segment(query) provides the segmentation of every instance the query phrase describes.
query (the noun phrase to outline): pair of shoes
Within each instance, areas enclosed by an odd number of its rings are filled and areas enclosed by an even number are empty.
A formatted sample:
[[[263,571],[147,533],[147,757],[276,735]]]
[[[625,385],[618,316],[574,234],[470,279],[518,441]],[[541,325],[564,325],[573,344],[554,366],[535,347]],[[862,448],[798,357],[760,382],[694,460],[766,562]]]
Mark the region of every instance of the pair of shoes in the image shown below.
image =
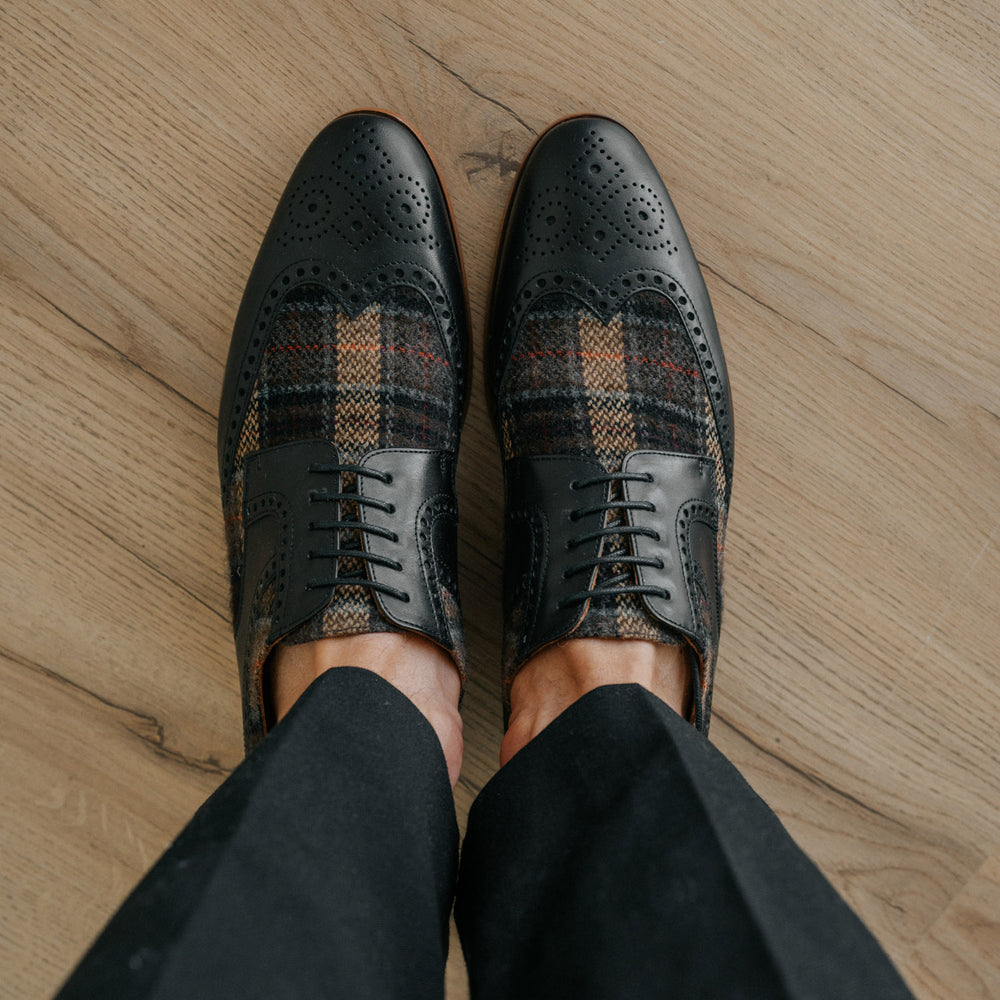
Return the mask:
[[[459,250],[446,195],[430,155],[410,127],[390,114],[365,111],[343,115],[326,128],[303,155],[280,201],[253,268],[235,325],[220,407],[219,458],[247,751],[269,728],[263,688],[266,659],[277,644],[378,631],[412,631],[449,651],[464,682],[465,655],[457,581],[455,466],[460,429],[469,394],[469,325]],[[554,125],[537,140],[515,181],[498,253],[489,318],[488,381],[503,454],[506,494],[504,692],[523,663],[545,645],[572,636],[619,636],[685,644],[695,679],[691,721],[707,732],[721,612],[721,565],[733,454],[730,390],[712,311],[699,268],[662,182],[635,136],[606,118],[577,116]]]

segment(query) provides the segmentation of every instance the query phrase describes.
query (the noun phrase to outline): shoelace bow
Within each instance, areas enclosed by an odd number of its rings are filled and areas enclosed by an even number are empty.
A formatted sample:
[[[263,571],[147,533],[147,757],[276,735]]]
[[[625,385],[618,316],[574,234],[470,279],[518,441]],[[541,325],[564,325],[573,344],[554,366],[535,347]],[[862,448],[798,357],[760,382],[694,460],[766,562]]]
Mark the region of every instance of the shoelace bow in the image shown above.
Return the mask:
[[[358,571],[344,574],[336,573],[330,577],[313,579],[307,582],[307,589],[322,589],[341,586],[356,586],[387,594],[404,602],[410,602],[409,594],[394,587],[371,579],[365,571],[367,564],[385,567],[397,571],[403,568],[401,562],[366,551],[362,544],[363,536],[367,534],[384,538],[394,543],[400,541],[397,533],[379,526],[362,523],[360,516],[360,507],[370,507],[392,515],[395,511],[395,505],[376,499],[362,496],[357,490],[332,492],[312,490],[309,495],[310,503],[338,502],[356,504],[358,512],[357,518],[344,517],[334,520],[317,520],[309,523],[308,528],[315,531],[338,531],[338,548],[308,551],[308,559],[334,559],[338,560],[347,559],[357,560],[362,566]],[[354,474],[356,478],[367,477],[387,484],[392,482],[391,474],[354,464],[331,463],[310,465],[308,472],[322,474]],[[343,532],[350,532],[356,540],[356,544],[343,544]]]
[[[558,605],[560,609],[598,597],[625,594],[645,594],[669,600],[670,593],[662,587],[628,582],[635,577],[632,571],[627,570],[606,580],[603,584],[573,593],[560,600]],[[647,536],[659,542],[661,535],[652,528],[625,524],[621,519],[614,519],[595,530],[570,539],[566,545],[569,550],[590,541],[622,537],[630,550],[629,536]],[[563,574],[564,579],[605,566],[624,565],[633,567],[644,566],[661,569],[665,566],[662,559],[624,553],[610,556],[596,556],[567,567]],[[606,502],[576,509],[570,514],[571,520],[576,521],[591,514],[602,513],[606,520],[608,511],[640,510],[655,513],[655,505],[648,501],[633,501],[610,499]],[[621,473],[605,474],[571,482],[571,490],[578,491],[593,485],[622,483],[630,481],[651,483],[654,479],[650,473]]]

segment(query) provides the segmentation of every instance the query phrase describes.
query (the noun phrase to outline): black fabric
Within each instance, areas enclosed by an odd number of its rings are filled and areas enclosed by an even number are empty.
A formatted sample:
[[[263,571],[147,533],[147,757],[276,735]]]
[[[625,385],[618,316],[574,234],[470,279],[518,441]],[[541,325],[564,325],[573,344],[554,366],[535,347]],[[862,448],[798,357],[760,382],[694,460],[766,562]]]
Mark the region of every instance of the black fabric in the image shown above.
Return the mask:
[[[602,687],[580,700],[517,755],[482,791],[472,810],[463,851],[456,912],[475,1000],[530,1000],[534,997],[849,1000],[911,997],[879,946],[739,774],[709,742],[642,687]],[[110,923],[59,997],[140,998],[263,997],[442,998],[448,922],[456,866],[457,830],[444,759],[433,731],[410,701],[372,672],[341,667],[315,681],[290,714],[211,798]]]
[[[348,667],[326,672],[305,693],[287,717],[211,797],[118,912],[59,995],[60,1000],[133,997],[186,1000],[202,998],[441,998],[444,994],[444,970],[459,836],[444,756],[432,728],[404,695],[372,672]]]
[[[773,813],[711,743],[652,694],[636,685],[599,688],[578,701],[509,762],[480,794],[471,811],[463,852],[456,912],[475,1000],[569,996],[576,998],[794,998],[798,1000],[892,1000],[911,996],[877,943],[785,831]]]

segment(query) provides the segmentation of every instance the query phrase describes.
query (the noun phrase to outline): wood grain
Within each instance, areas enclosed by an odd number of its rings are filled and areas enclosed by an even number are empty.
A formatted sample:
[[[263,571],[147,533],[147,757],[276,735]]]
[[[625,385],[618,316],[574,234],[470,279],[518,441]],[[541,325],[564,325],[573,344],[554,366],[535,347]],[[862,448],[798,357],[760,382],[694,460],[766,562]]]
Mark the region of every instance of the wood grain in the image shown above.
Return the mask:
[[[546,3],[542,0],[235,3],[21,2],[0,8],[0,498],[0,676],[0,999],[49,995],[140,874],[241,756],[236,675],[229,628],[215,466],[215,415],[230,327],[261,235],[298,156],[325,122],[354,106],[386,106],[412,121],[432,148],[452,197],[466,263],[478,358],[495,241],[512,176],[536,133],[561,115],[591,109],[618,117],[636,132],[663,173],[704,268],[725,342],[736,402],[737,464],[713,735],[871,927],[922,999],[1000,996],[1000,753],[998,655],[1000,552],[1000,307],[997,150],[1000,144],[997,10],[986,0],[857,0],[820,6],[780,0],[738,5],[712,0]],[[460,464],[461,568],[472,676],[465,701],[466,763],[456,796],[461,821],[497,763],[501,472],[478,364]],[[448,972],[449,997],[466,995],[459,956]]]

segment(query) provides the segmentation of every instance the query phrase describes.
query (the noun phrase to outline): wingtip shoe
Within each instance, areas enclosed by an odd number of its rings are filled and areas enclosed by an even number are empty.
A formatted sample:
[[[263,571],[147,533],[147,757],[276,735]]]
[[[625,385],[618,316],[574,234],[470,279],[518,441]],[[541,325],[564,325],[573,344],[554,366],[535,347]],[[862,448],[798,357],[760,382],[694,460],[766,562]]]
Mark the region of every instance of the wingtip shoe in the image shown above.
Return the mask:
[[[242,689],[245,742],[249,752],[269,728],[263,690],[265,662],[276,644],[367,632],[411,630],[449,650],[464,678],[464,649],[457,590],[455,464],[461,420],[468,394],[467,359],[468,322],[458,245],[442,185],[427,150],[407,124],[384,112],[354,112],[337,119],[318,135],[301,159],[282,196],[251,273],[234,328],[220,406],[219,464],[231,577],[233,618]]]
[[[693,677],[692,723],[707,732],[722,607],[722,560],[733,467],[733,420],[729,383],[714,316],[700,269],[662,180],[638,140],[622,126],[606,118],[591,116],[562,120],[543,134],[529,153],[515,182],[499,245],[489,317],[488,382],[503,455],[506,497],[504,695],[521,665],[545,645],[571,637],[621,637],[687,644]]]

